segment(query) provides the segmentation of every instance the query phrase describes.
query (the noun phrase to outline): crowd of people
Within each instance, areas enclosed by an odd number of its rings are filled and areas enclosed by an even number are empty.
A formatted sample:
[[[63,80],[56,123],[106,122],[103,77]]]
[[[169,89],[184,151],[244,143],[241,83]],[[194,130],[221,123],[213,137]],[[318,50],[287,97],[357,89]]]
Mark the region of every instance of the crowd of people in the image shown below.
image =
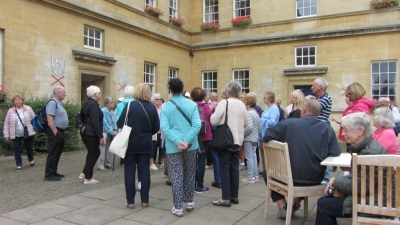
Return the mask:
[[[301,90],[293,90],[290,97],[290,105],[284,110],[280,107],[281,101],[273,91],[267,90],[263,93],[263,101],[267,107],[263,111],[257,104],[257,94],[253,92],[248,93],[242,92],[242,85],[237,81],[229,81],[222,95],[223,100],[219,101],[217,93],[211,92],[208,97],[201,87],[194,87],[191,92],[187,92],[182,81],[176,77],[168,82],[169,95],[167,102],[157,93],[152,94],[150,86],[140,82],[136,87],[128,86],[124,88],[124,96],[119,99],[116,107],[114,97],[108,96],[104,97],[104,107],[100,109],[101,89],[92,85],[87,88],[87,99],[83,104],[81,110],[83,125],[79,132],[87,151],[85,163],[79,178],[83,180],[83,184],[96,184],[101,182],[93,178],[95,164],[100,172],[106,172],[112,167],[109,149],[113,139],[124,125],[132,127],[125,156],[119,163],[123,166],[126,195],[126,207],[134,209],[136,190],[140,189],[141,205],[144,209],[149,206],[150,172],[163,168],[168,179],[167,184],[172,186],[173,202],[172,213],[177,216],[183,216],[183,206],[188,211],[195,209],[194,194],[206,193],[210,190],[204,183],[205,169],[213,164],[214,180],[210,185],[221,189],[221,197],[211,203],[216,206],[229,207],[233,204],[239,204],[239,181],[250,184],[259,181],[259,162],[263,155],[262,144],[272,140],[288,143],[294,185],[304,186],[324,184],[329,188],[345,193],[345,198],[323,197],[319,199],[315,224],[336,224],[336,217],[351,216],[351,174],[346,174],[341,178],[330,178],[328,169],[320,164],[326,157],[339,155],[342,151],[329,120],[332,107],[332,98],[327,94],[328,83],[321,77],[314,80],[311,89],[314,96],[305,96]],[[399,144],[396,138],[400,128],[400,116],[398,108],[392,105],[387,97],[380,98],[377,103],[365,97],[366,92],[360,84],[356,82],[349,85],[344,91],[345,101],[347,105],[342,118],[330,118],[340,126],[338,138],[346,143],[346,151],[359,154],[399,154]],[[53,97],[46,105],[48,125],[46,132],[48,139],[48,153],[45,170],[44,181],[60,181],[64,176],[58,172],[58,165],[65,141],[64,131],[68,126],[68,117],[62,102],[66,96],[64,87],[54,87]],[[24,98],[18,94],[11,98],[14,106],[8,110],[4,123],[3,133],[6,140],[12,140],[17,172],[22,170],[21,146],[24,142],[30,166],[35,166],[32,143],[35,133],[31,123],[34,113],[30,107],[24,104]],[[210,144],[218,126],[225,123],[229,125],[233,139],[232,146],[219,153],[212,151]],[[272,191],[272,198],[278,207],[278,218],[285,219],[287,207],[293,207],[293,214],[300,208],[301,198],[295,198],[293,206],[288,206],[283,195]],[[239,169],[247,170],[247,177],[239,179]],[[372,124],[376,129],[372,133]]]

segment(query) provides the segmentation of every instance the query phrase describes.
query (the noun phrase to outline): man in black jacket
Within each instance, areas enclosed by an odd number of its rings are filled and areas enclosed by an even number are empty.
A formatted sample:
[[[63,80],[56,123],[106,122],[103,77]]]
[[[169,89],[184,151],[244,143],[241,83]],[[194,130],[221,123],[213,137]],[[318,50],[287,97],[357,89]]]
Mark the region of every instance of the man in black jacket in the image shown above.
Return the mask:
[[[341,150],[336,138],[335,133],[331,126],[327,123],[321,121],[317,118],[322,108],[316,99],[311,99],[306,101],[302,109],[301,118],[289,119],[280,122],[275,126],[266,130],[263,140],[265,142],[272,140],[288,143],[292,174],[293,178],[293,182],[295,186],[304,186],[319,185],[323,179],[326,166],[321,166],[320,163],[329,156],[340,156]],[[279,210],[277,217],[284,220],[286,216],[286,201],[283,195],[272,191],[271,198],[277,203]],[[301,198],[294,198],[293,213],[300,208]]]

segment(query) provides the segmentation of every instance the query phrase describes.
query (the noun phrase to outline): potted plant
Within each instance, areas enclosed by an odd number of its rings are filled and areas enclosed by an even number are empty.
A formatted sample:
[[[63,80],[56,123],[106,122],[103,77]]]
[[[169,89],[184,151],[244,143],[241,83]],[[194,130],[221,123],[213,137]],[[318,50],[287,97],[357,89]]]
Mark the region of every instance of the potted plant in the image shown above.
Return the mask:
[[[252,20],[253,19],[249,16],[242,16],[234,18],[231,21],[231,22],[234,27],[242,26],[246,26],[250,24],[251,24]]]
[[[202,31],[207,31],[212,30],[210,31],[215,31],[219,30],[220,26],[218,22],[216,21],[212,22],[206,22],[201,24],[200,27]]]
[[[157,8],[149,6],[146,6],[145,8],[145,12],[157,18],[160,18],[158,17],[163,15],[163,11]]]
[[[170,17],[169,19],[169,23],[170,23],[178,27],[180,27],[184,25],[185,23],[184,19],[180,17]]]

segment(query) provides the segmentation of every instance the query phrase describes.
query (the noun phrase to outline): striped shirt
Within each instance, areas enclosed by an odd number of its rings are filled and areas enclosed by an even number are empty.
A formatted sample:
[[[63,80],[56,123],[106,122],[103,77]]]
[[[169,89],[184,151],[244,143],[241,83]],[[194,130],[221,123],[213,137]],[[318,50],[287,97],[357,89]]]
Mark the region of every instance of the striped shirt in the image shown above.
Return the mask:
[[[329,120],[328,119],[330,115],[332,106],[332,100],[330,96],[329,96],[327,92],[325,92],[322,96],[317,98],[321,105],[321,112],[319,116],[318,115],[318,119],[324,122],[328,122],[329,124]]]

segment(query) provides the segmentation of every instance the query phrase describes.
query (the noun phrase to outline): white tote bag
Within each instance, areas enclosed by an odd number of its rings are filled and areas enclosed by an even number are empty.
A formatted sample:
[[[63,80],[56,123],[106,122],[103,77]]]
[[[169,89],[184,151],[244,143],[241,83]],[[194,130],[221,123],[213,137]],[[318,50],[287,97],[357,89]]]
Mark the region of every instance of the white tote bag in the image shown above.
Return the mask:
[[[127,110],[125,118],[124,125],[122,129],[113,139],[110,145],[109,150],[109,151],[113,153],[121,158],[124,158],[127,150],[129,139],[132,127],[127,126],[129,107],[130,109],[130,103],[129,101],[127,108]]]

